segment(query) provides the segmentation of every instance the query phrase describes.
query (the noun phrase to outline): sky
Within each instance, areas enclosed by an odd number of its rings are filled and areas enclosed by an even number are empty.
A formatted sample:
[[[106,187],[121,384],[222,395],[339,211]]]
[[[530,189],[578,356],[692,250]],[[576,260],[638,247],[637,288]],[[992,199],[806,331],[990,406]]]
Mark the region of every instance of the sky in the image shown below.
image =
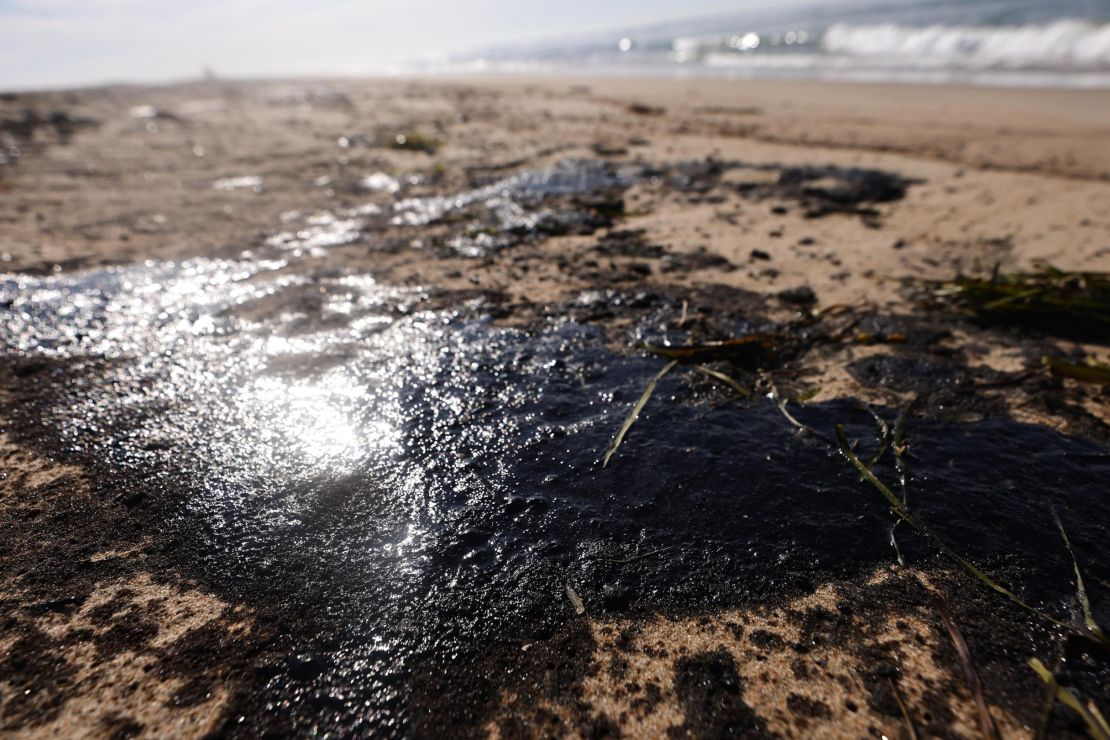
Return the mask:
[[[761,4],[756,0],[213,0],[0,0],[0,89],[21,89],[132,81],[156,81],[196,78],[205,67],[225,76],[352,75],[380,72],[392,63],[455,55],[495,45],[646,25],[668,20],[733,12]]]

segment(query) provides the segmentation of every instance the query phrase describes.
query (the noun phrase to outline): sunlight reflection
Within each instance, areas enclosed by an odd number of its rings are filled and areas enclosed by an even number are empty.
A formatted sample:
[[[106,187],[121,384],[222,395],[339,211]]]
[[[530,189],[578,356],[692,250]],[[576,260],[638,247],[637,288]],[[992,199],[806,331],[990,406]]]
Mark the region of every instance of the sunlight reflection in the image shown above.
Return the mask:
[[[248,397],[259,425],[262,438],[275,448],[298,450],[311,461],[332,466],[352,463],[369,451],[394,449],[401,443],[398,431],[386,419],[373,419],[360,424],[349,415],[348,410],[366,404],[366,391],[341,373],[332,373],[320,384],[291,383],[279,378],[259,378],[248,391]]]

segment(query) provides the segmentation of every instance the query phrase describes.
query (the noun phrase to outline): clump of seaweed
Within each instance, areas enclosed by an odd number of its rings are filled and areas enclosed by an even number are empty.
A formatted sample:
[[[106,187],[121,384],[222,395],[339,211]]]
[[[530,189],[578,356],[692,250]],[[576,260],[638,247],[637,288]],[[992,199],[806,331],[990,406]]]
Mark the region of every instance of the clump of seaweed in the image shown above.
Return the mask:
[[[415,129],[394,132],[386,137],[386,143],[391,149],[435,154],[442,144],[441,140]]]
[[[1101,385],[1110,385],[1110,366],[1096,362],[1088,358],[1081,363],[1070,362],[1064,359],[1045,356],[1042,360],[1044,364],[1054,376],[1071,379],[1083,382]]]
[[[934,305],[954,307],[980,321],[1019,327],[1033,327],[1049,333],[1064,336],[1100,336],[1105,338],[1110,327],[1110,273],[1088,272],[1068,272],[1047,266],[1037,271],[1001,274],[996,271],[987,278],[959,276],[952,281],[932,284],[929,297]]]

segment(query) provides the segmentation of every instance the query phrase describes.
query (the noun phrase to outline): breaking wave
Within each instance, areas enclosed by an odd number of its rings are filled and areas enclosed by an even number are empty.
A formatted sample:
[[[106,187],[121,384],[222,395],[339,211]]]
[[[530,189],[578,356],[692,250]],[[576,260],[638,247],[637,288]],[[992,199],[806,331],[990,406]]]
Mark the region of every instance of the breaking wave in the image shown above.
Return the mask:
[[[828,54],[867,59],[882,64],[896,64],[914,67],[952,67],[968,69],[1110,70],[1110,24],[1064,19],[1047,24],[1004,27],[945,26],[939,25],[916,27],[888,24],[860,25],[834,24],[827,29],[821,39],[821,50]]]
[[[772,4],[732,16],[677,22],[578,39],[495,50],[463,61],[471,67],[448,64],[443,71],[552,72],[582,70],[603,73],[748,78],[794,78],[1061,87],[1110,88],[1110,0],[910,0],[847,0],[833,8],[827,1],[802,0],[779,7]]]

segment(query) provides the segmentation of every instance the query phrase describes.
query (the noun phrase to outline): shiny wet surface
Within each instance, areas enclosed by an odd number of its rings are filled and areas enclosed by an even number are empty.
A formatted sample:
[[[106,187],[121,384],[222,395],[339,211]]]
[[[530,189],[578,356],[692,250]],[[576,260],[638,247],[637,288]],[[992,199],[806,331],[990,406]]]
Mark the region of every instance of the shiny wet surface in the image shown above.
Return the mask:
[[[590,613],[694,613],[805,592],[833,577],[858,575],[893,559],[886,507],[833,449],[800,434],[766,398],[722,405],[723,395],[678,373],[666,378],[609,468],[599,460],[646,381],[661,368],[658,358],[614,353],[605,327],[552,319],[526,329],[497,326],[480,300],[432,311],[421,309],[422,290],[381,285],[368,275],[321,273],[279,254],[274,260],[157,263],[49,277],[8,276],[0,280],[0,303],[7,311],[0,344],[23,395],[5,411],[22,437],[91,471],[97,494],[127,506],[182,572],[231,600],[257,609],[275,634],[251,692],[236,708],[261,728],[407,733],[428,714],[457,715],[461,709],[428,692],[424,676],[441,672],[456,695],[484,691],[467,667],[493,662],[504,672],[484,680],[511,684],[515,651],[580,619],[565,592],[570,584]],[[913,510],[977,561],[1003,564],[1034,601],[1057,611],[1072,597],[1069,567],[1048,507],[1058,508],[1093,580],[1110,576],[1100,529],[1110,510],[1104,494],[1110,459],[1099,446],[1001,417],[969,423],[914,420],[910,425]],[[849,399],[811,405],[797,415],[823,431],[842,421],[865,446],[874,444],[874,423]],[[900,543],[907,558],[921,561],[933,550],[907,533]],[[446,207],[507,208],[494,192]],[[424,214],[441,207],[438,202],[400,210]],[[640,332],[654,331],[643,315]]]

